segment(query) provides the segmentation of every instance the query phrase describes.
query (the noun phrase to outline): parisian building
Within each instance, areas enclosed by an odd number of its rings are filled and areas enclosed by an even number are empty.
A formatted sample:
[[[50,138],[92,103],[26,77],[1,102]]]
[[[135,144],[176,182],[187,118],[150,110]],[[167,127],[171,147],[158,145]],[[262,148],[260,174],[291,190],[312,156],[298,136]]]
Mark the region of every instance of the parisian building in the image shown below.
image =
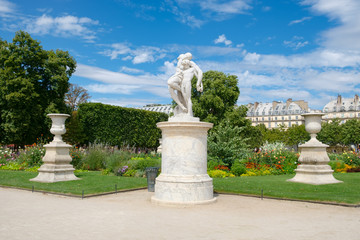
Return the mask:
[[[169,115],[173,112],[172,105],[168,104],[169,105],[167,105],[151,104],[147,105],[139,109],[150,111],[156,112],[160,112],[165,113]]]
[[[304,124],[304,118],[300,115],[311,111],[309,110],[308,103],[303,100],[298,100],[294,101],[290,98],[285,102],[278,101],[274,101],[271,103],[264,103],[260,102],[250,103],[246,106],[248,107],[247,118],[251,120],[254,127],[260,124],[264,124],[269,129],[278,127],[281,125],[286,129],[294,125],[299,125]]]
[[[326,104],[323,109],[323,113],[325,113],[323,120],[326,121],[330,122],[335,119],[339,119],[341,123],[345,123],[347,120],[357,118],[355,119],[360,119],[360,108],[359,97],[357,94],[352,98],[344,98],[340,95],[337,96],[337,99],[331,101]]]

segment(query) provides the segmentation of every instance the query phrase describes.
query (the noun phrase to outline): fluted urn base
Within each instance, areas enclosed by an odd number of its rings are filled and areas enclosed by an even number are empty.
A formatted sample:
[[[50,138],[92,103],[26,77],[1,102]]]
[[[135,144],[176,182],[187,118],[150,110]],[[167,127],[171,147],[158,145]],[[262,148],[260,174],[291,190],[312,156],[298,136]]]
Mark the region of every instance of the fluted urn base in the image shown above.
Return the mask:
[[[29,180],[31,181],[47,183],[66,181],[79,180],[74,174],[74,169],[70,162],[71,162],[71,158],[69,154],[69,150],[72,146],[62,142],[53,142],[44,146],[46,149],[46,153],[43,159],[44,163],[38,170],[38,176]]]
[[[295,171],[296,175],[291,179],[287,180],[288,181],[316,185],[340,183],[343,182],[334,178],[332,168],[328,165],[329,159],[326,150],[327,145],[323,144],[319,142],[312,142],[310,141],[300,146],[301,152],[299,159],[300,164]]]

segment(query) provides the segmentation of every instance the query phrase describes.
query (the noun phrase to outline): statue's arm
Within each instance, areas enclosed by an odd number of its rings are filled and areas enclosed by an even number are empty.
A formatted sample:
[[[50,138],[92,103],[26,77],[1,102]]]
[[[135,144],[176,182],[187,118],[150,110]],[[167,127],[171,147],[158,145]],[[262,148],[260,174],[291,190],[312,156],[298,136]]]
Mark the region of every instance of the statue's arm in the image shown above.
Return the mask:
[[[203,82],[202,84],[203,73],[201,69],[193,62],[191,60],[190,65],[191,63],[191,67],[193,67],[195,71],[195,75],[197,79],[197,85],[196,83],[197,91],[202,92],[203,90]]]

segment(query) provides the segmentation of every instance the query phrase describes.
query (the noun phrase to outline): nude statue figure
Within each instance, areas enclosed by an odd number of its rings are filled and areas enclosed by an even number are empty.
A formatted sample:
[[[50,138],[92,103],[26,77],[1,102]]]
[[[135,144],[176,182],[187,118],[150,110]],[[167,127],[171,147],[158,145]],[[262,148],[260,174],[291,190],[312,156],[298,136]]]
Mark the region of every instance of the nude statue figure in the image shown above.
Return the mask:
[[[168,82],[169,90],[170,94],[173,99],[178,105],[174,110],[175,116],[179,114],[184,114],[188,115],[192,117],[193,115],[191,97],[191,81],[195,75],[197,79],[197,83],[196,85],[197,91],[202,92],[203,90],[203,85],[202,80],[203,74],[200,68],[192,61],[191,62],[192,57],[191,53],[180,54],[177,59],[178,61],[175,74],[169,78]]]

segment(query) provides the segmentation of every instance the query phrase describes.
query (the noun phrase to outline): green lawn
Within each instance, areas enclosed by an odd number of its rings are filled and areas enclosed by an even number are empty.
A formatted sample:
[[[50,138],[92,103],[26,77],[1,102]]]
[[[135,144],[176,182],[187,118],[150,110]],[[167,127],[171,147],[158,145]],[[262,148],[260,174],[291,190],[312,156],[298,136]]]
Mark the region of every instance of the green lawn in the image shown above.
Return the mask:
[[[312,185],[289,182],[285,181],[291,178],[295,175],[263,176],[220,178],[213,179],[215,191],[221,193],[233,193],[255,195],[261,196],[261,189],[265,197],[266,196],[289,199],[309,200],[355,204],[360,204],[360,173],[334,173],[335,178],[344,182],[344,183],[324,185]],[[85,195],[87,195],[110,192],[114,192],[117,184],[117,191],[139,188],[147,186],[146,178],[123,177],[111,176],[105,176],[98,172],[90,172],[76,173],[75,175],[82,179],[77,181],[73,181],[53,183],[43,183],[31,182],[28,180],[38,175],[32,172],[0,170],[0,185],[7,186],[30,189],[41,190],[45,191],[81,195],[83,190]]]
[[[34,186],[34,190],[40,190],[52,192],[56,192],[69,194],[82,195],[82,191],[84,191],[84,195],[97,194],[99,193],[114,192],[116,187],[118,191],[132,189],[146,187],[148,181],[144,178],[127,177],[109,176],[101,175],[101,172],[89,172],[76,173],[74,174],[82,180],[51,183],[41,183],[28,181],[30,179],[36,177],[38,173],[19,171],[14,171],[0,170],[0,185],[7,186],[30,189]]]
[[[224,193],[234,193],[254,195],[261,195],[261,189],[265,197],[266,196],[289,199],[309,200],[356,204],[360,204],[360,173],[335,173],[334,177],[339,180],[343,181],[343,183],[323,185],[313,185],[289,182],[285,181],[291,178],[295,175],[264,176],[227,178],[218,178],[213,180],[215,192]]]

